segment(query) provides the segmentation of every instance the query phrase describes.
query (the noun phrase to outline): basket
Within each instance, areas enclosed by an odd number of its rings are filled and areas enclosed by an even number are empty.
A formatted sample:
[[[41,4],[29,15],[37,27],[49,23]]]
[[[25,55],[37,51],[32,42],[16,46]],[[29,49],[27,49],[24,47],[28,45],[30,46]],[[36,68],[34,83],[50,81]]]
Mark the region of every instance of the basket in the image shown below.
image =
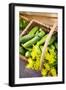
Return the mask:
[[[50,25],[44,24],[40,22],[38,20],[33,19],[30,22],[29,19],[26,19],[25,17],[21,17],[25,19],[30,23],[26,26],[26,28],[20,33],[20,36],[24,36],[24,35],[27,35],[34,26],[39,26],[39,27],[42,27],[42,30],[47,33],[49,33],[51,29]],[[20,53],[19,58],[20,58],[20,63],[21,61],[25,63],[26,66],[26,63],[28,63],[28,59],[25,56],[23,56]],[[35,72],[35,71],[33,71],[34,73],[36,73],[36,76],[35,77],[39,76],[40,77],[41,75],[40,74],[37,74],[37,73],[41,73],[38,71]],[[56,29],[55,32],[57,32],[57,27]],[[24,77],[29,77],[29,76],[24,76]],[[32,72],[31,70],[29,72]],[[28,70],[26,70],[28,72]],[[21,75],[20,77],[22,77]],[[35,75],[35,74],[34,74]]]
[[[36,20],[31,20],[30,22],[25,29],[21,32],[20,36],[22,36],[27,35],[32,28],[37,25],[37,26],[42,27],[42,30],[47,33],[49,33],[50,29],[51,28],[47,25],[43,24]],[[27,58],[23,57],[25,56],[19,55],[21,60],[27,61]]]

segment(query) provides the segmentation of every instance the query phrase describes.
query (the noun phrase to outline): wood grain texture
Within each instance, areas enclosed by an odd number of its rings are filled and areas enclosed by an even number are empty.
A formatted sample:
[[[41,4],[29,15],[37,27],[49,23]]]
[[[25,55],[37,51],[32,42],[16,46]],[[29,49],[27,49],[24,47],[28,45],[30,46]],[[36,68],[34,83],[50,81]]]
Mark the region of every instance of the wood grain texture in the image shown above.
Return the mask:
[[[57,13],[53,14],[54,13],[34,13],[30,12],[32,13],[27,12],[29,13],[23,12],[25,13],[21,13],[19,14],[29,19],[30,22],[33,18],[34,19],[37,20],[42,23],[45,24],[50,25],[51,28],[56,21],[57,23],[58,17]]]

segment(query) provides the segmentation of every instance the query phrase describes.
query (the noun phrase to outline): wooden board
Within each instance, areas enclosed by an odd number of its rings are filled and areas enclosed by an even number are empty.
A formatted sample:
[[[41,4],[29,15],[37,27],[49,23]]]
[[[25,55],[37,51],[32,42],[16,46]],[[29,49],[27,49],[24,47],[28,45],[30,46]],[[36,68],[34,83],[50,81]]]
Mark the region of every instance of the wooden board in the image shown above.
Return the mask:
[[[28,18],[29,22],[30,21],[33,19],[34,19],[44,24],[46,24],[50,26],[51,27],[52,27],[54,23],[58,21],[58,16],[55,12],[55,14],[49,13],[34,13],[30,12],[32,13],[27,12],[29,13],[23,12],[25,13],[21,13],[19,14],[27,18]]]

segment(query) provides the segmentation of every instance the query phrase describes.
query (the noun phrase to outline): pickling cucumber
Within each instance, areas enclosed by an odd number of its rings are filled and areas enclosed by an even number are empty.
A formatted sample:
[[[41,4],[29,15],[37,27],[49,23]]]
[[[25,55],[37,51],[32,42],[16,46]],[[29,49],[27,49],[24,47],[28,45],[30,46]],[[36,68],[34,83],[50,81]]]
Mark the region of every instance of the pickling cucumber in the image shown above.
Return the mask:
[[[19,46],[19,54],[24,55],[25,55],[25,51],[23,47]]]
[[[42,45],[45,41],[48,35],[49,34],[46,35],[39,41],[37,43],[38,46]]]
[[[38,40],[39,41],[44,35],[43,31],[42,33],[41,31],[39,34],[27,42],[21,45],[25,48],[27,48],[33,45],[34,44],[36,44]]]
[[[35,36],[33,35],[24,35],[26,36],[21,36],[19,40],[21,42],[19,43],[24,43],[33,38]]]
[[[31,29],[31,30],[28,34],[32,35],[36,33],[37,30],[39,30],[39,28],[40,27],[36,26]]]

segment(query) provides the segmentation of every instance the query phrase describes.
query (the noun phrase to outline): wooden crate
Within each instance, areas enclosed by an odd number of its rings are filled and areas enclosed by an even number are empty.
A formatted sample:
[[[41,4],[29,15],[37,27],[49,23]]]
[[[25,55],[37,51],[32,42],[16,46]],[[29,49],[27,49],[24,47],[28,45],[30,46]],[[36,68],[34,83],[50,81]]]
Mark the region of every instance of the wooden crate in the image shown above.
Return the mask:
[[[40,15],[42,14],[38,15],[37,14],[35,15],[36,14],[26,13],[20,13],[20,17],[26,19],[29,23],[25,29],[23,30],[24,31],[20,33],[20,37],[21,36],[27,35],[30,30],[35,26],[37,25],[38,26],[42,27],[42,31],[43,30],[48,33],[49,33],[55,21],[59,20],[58,19],[56,14],[51,15],[47,14]],[[20,66],[20,71],[21,73],[19,74],[21,75],[22,72],[23,74],[23,71],[25,71],[28,75],[28,73],[32,73],[32,76],[31,74],[30,77],[33,77],[33,74],[34,76],[35,74],[34,78],[35,77],[41,77],[41,75],[40,71],[37,71],[29,69],[25,69],[25,70],[22,71],[22,69]],[[24,65],[23,62],[24,62],[26,66],[26,63],[28,63],[28,60],[25,56],[19,55],[20,61],[22,64],[20,65],[23,66]],[[25,77],[25,76],[19,76],[21,77]],[[58,29],[54,30],[57,31],[57,30]],[[26,78],[27,77],[28,77],[27,75]],[[24,66],[24,67],[25,67],[25,66]]]
[[[33,19],[33,20],[30,21],[30,22],[24,30],[24,31],[21,32],[20,36],[23,36],[28,34],[31,29],[35,26],[43,27],[42,28],[42,30],[47,33],[50,33],[48,32],[52,29],[48,26],[49,25],[43,24],[42,23],[38,21]],[[20,60],[28,61],[26,57],[21,55],[20,56]]]

